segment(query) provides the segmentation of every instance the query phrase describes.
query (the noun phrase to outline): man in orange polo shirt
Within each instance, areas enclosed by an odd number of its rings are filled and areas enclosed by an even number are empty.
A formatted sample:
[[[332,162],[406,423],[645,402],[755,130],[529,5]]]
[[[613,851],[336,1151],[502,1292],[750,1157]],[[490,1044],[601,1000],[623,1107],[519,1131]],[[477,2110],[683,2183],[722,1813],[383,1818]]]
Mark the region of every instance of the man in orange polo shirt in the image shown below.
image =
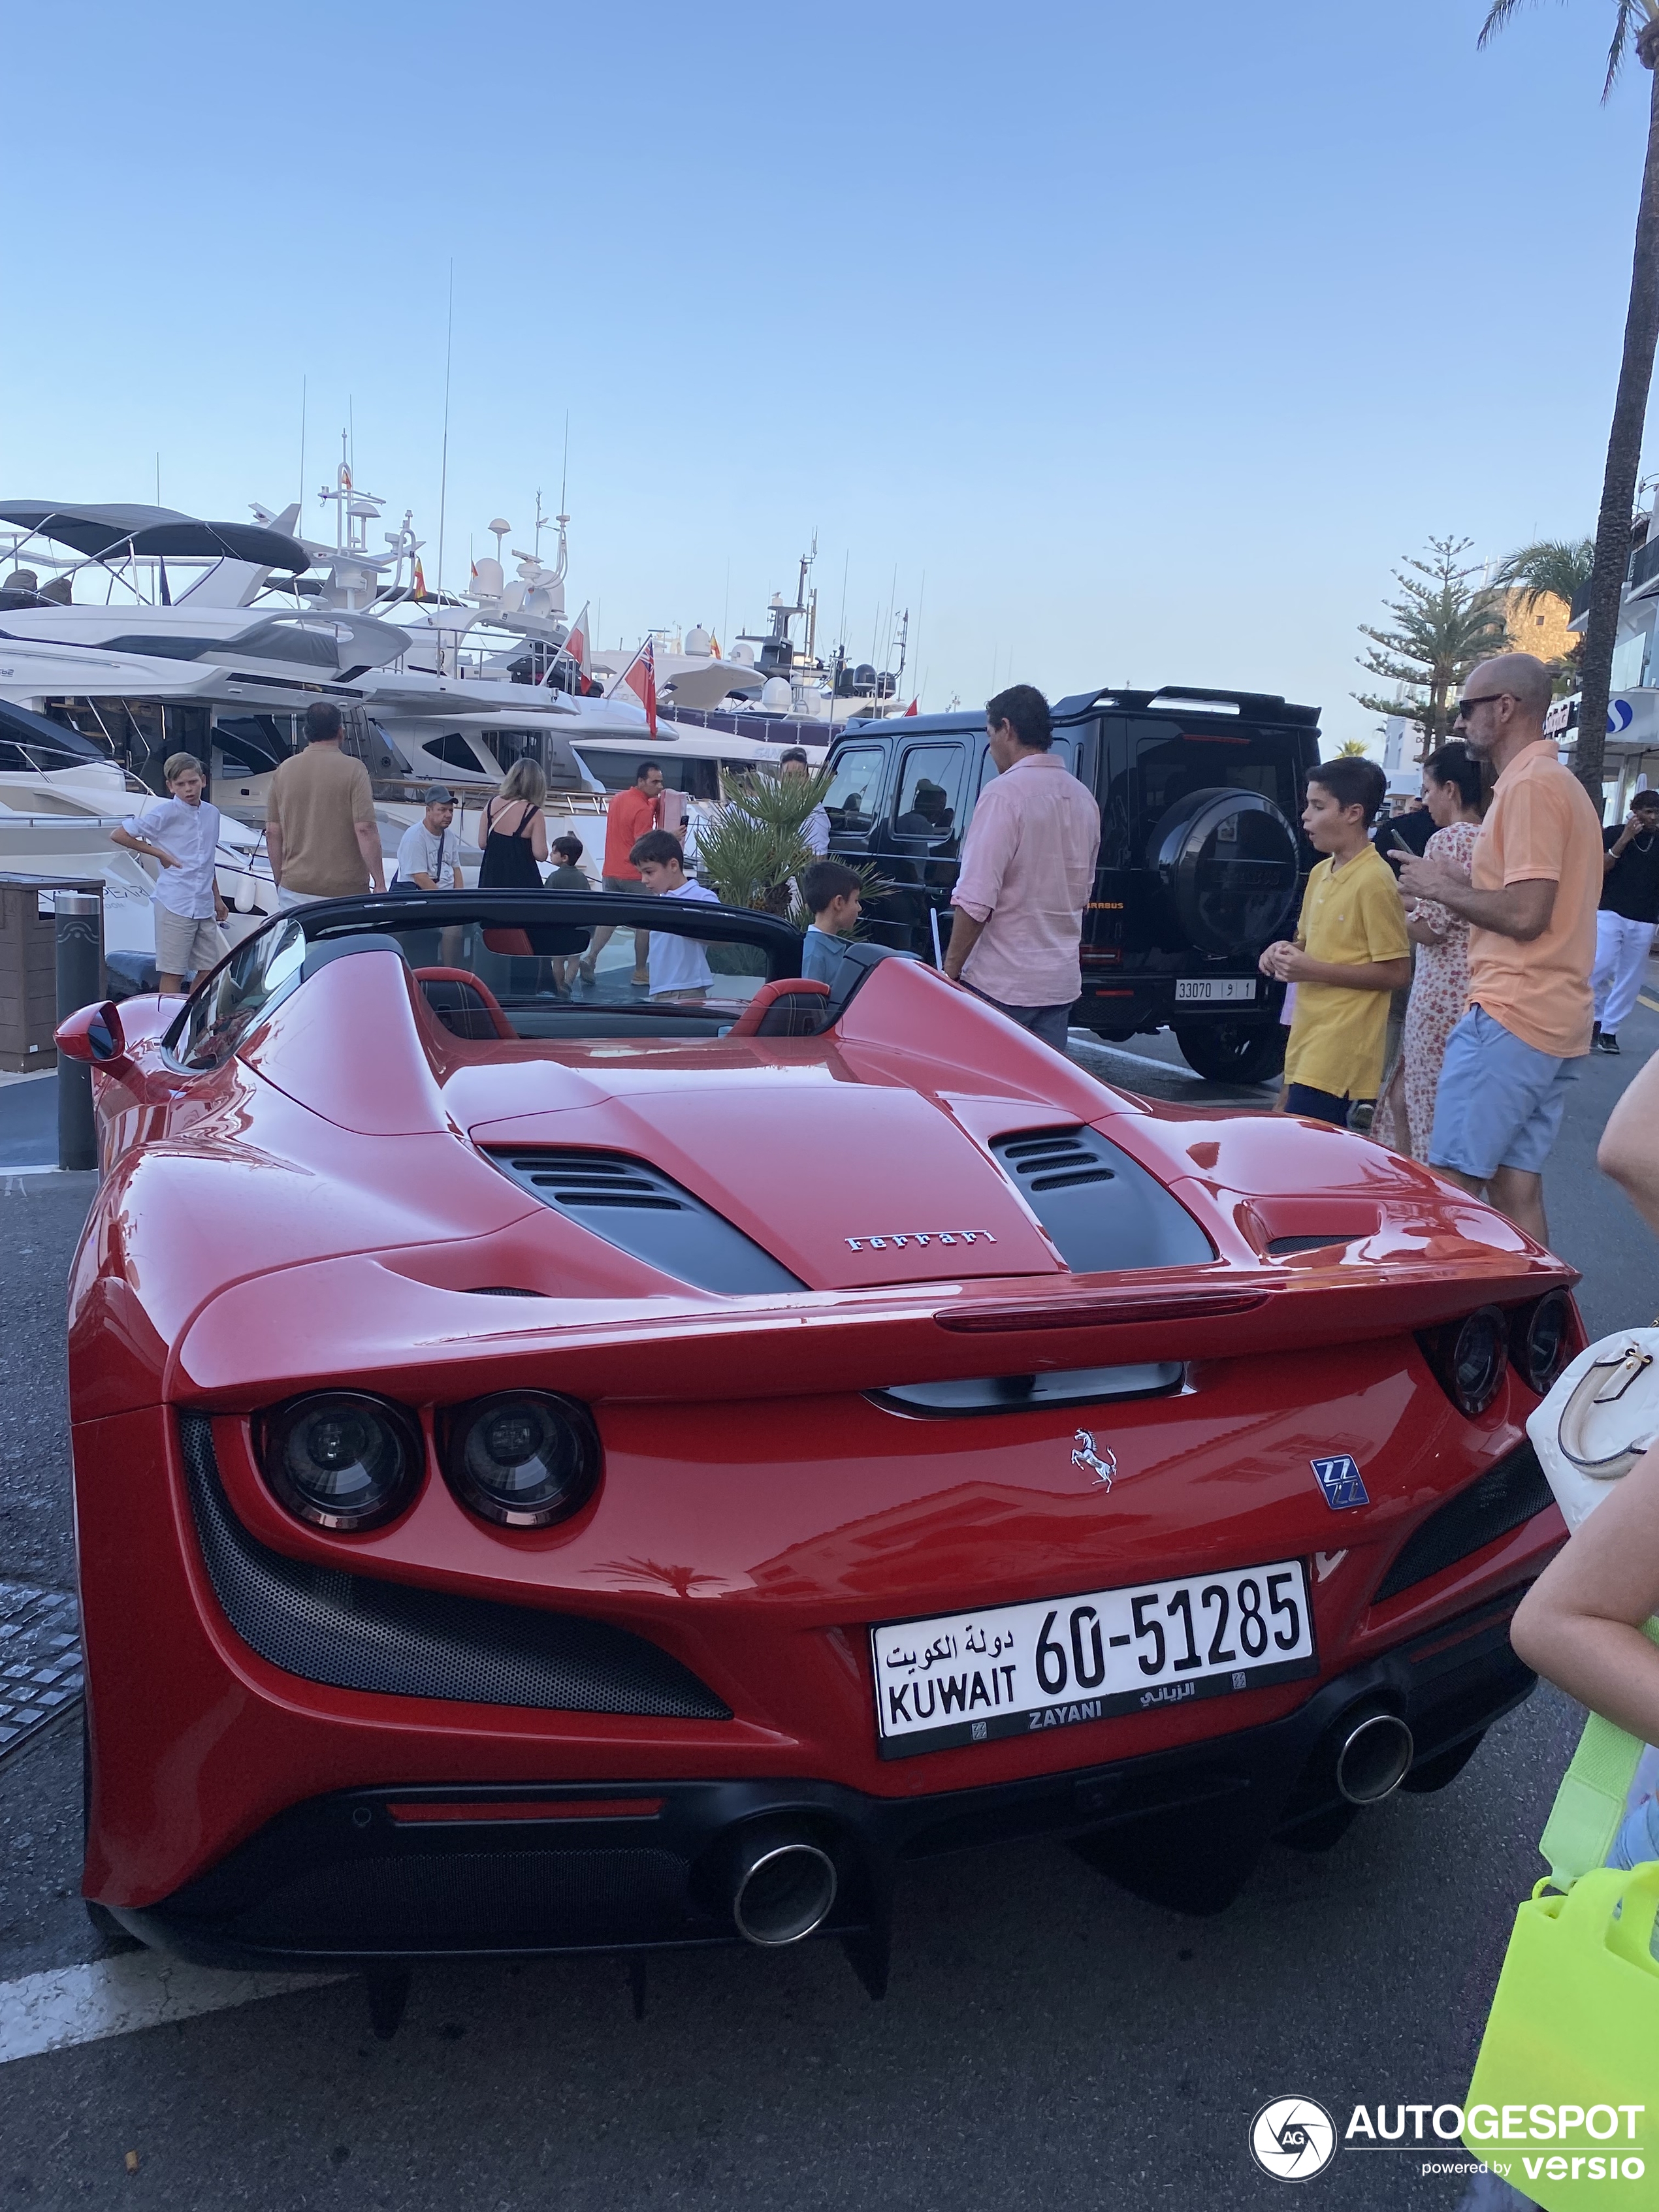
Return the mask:
[[[1455,727],[1470,751],[1498,771],[1495,795],[1474,847],[1471,883],[1442,863],[1411,859],[1400,870],[1401,893],[1437,901],[1471,922],[1469,1005],[1448,1042],[1427,1156],[1431,1166],[1474,1194],[1483,1194],[1540,1244],[1548,1243],[1541,1173],[1565,1114],[1565,1087],[1590,1049],[1597,909],[1603,881],[1601,828],[1589,799],[1543,732],[1553,690],[1547,668],[1531,654],[1506,653],[1479,665],[1466,680]]]
[[[643,893],[642,878],[629,855],[641,837],[661,825],[661,799],[665,780],[659,763],[644,760],[636,767],[634,784],[614,795],[609,799],[602,884],[607,891]],[[615,931],[607,927],[594,933],[587,952],[580,963],[580,975],[587,983],[593,981],[599,955]],[[635,932],[634,984],[648,986],[648,933]]]

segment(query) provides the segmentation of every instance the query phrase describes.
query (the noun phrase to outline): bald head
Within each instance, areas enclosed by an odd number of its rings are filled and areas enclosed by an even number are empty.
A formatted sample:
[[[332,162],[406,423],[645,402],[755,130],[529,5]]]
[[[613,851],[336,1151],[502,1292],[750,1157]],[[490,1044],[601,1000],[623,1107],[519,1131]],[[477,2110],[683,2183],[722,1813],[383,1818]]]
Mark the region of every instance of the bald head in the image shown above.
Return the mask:
[[[1548,667],[1534,655],[1516,652],[1496,656],[1476,665],[1463,685],[1464,695],[1471,699],[1495,692],[1509,694],[1526,718],[1541,723],[1553,699],[1553,684]]]
[[[1499,774],[1519,752],[1544,737],[1544,719],[1550,704],[1553,689],[1548,668],[1534,655],[1516,652],[1496,656],[1476,665],[1464,680],[1455,730],[1473,756],[1489,763]]]

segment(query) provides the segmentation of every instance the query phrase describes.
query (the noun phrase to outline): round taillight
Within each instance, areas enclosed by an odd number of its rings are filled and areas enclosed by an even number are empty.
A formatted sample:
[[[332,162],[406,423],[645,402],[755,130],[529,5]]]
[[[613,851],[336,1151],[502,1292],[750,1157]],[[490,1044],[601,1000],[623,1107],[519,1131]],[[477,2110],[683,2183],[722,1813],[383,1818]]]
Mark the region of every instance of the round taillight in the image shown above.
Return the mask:
[[[279,1408],[264,1419],[261,1461],[268,1485],[285,1508],[305,1522],[336,1531],[362,1530],[386,1522],[405,1509],[417,1487],[423,1455],[420,1431],[406,1412],[385,1401],[357,1393],[329,1393],[307,1397]]]
[[[1459,1326],[1452,1343],[1449,1362],[1449,1378],[1453,1396],[1463,1412],[1473,1416],[1482,1413],[1491,1405],[1502,1382],[1506,1361],[1506,1332],[1502,1314],[1494,1307],[1485,1307],[1468,1316]]]
[[[458,1408],[448,1418],[446,1467],[451,1484],[464,1504],[486,1519],[509,1527],[541,1528],[571,1516],[588,1499],[599,1479],[601,1447],[587,1409],[571,1400],[538,1391],[497,1395]]]
[[[1546,1395],[1571,1358],[1572,1310],[1569,1293],[1558,1288],[1515,1315],[1510,1331],[1510,1356],[1530,1390],[1540,1396]]]

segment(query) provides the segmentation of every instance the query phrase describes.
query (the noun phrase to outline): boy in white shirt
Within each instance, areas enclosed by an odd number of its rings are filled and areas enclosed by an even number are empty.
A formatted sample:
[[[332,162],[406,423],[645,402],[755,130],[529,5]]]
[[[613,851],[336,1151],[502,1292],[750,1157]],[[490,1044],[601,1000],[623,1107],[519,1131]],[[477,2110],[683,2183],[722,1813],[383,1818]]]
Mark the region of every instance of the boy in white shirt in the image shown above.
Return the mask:
[[[649,935],[649,993],[652,999],[703,1000],[714,980],[704,947],[697,939],[654,929]],[[665,830],[653,830],[640,838],[629,850],[629,863],[638,869],[644,890],[653,895],[695,902],[718,904],[715,895],[686,876],[683,849],[678,840]]]
[[[205,780],[200,762],[191,754],[179,751],[167,759],[164,770],[169,797],[153,802],[111,833],[111,842],[159,861],[160,872],[152,894],[159,991],[164,995],[181,992],[185,975],[204,975],[226,957],[230,948],[222,927],[228,911],[217,890],[215,871],[221,821],[219,809],[204,800]]]

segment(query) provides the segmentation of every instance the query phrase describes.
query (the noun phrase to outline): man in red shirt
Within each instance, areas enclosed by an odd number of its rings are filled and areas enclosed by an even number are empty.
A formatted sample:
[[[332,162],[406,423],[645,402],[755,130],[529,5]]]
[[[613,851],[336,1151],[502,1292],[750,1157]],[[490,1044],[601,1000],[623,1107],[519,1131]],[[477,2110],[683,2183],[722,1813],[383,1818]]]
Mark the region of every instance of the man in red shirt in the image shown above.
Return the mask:
[[[629,857],[634,845],[647,833],[661,826],[662,768],[655,760],[639,763],[632,787],[612,795],[609,802],[602,882],[605,890],[639,893],[643,888],[640,872]],[[600,951],[615,932],[608,927],[596,931],[579,969],[583,981],[592,982]],[[633,982],[648,986],[648,933],[635,932]]]

